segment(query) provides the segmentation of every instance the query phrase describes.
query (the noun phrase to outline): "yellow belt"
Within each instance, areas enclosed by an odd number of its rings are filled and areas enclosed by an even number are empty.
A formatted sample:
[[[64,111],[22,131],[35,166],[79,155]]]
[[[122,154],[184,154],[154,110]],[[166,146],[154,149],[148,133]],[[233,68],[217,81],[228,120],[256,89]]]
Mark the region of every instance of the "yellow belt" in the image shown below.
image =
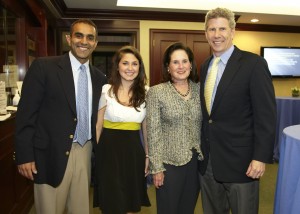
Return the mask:
[[[140,130],[141,126],[141,124],[140,123],[130,122],[113,122],[106,120],[104,120],[103,127],[106,128],[111,129],[128,130]]]

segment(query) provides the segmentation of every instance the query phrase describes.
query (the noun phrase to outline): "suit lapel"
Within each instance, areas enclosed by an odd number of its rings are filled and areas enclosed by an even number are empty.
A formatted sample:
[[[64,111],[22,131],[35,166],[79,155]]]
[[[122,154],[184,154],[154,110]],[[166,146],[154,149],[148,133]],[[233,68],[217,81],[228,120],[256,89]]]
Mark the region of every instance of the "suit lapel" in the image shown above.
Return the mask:
[[[62,86],[64,90],[63,92],[67,99],[71,109],[74,113],[76,116],[76,110],[75,89],[73,76],[71,64],[70,59],[68,54],[65,54],[60,62],[58,62],[58,67],[62,68],[61,69],[60,73],[59,71],[58,74],[59,78],[61,81]]]
[[[212,108],[211,115],[213,115],[214,111],[217,109],[220,102],[224,94],[231,83],[234,77],[237,73],[239,69],[240,65],[240,64],[239,60],[241,56],[241,52],[236,46],[232,54],[227,63],[226,67],[219,83],[218,86],[214,100],[213,106]]]
[[[92,85],[92,112],[94,112],[95,108],[98,109],[98,104],[99,104],[97,100],[97,94],[99,93],[96,93],[98,89],[100,91],[101,89],[97,83],[99,83],[98,79],[97,81],[98,75],[95,74],[96,71],[94,70],[92,66],[89,66],[90,70],[91,79]]]

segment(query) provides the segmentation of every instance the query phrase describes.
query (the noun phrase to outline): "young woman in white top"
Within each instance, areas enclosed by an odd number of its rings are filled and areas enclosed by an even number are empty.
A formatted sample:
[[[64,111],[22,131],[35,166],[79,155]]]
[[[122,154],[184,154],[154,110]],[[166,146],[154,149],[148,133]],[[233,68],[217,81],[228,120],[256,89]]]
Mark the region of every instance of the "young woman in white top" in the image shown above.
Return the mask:
[[[98,142],[95,146],[95,163],[96,173],[94,195],[94,207],[99,206],[103,213],[107,214],[130,213],[139,212],[142,206],[151,206],[147,194],[146,177],[148,174],[148,166],[149,162],[144,119],[146,114],[146,107],[145,100],[147,88],[146,87],[146,78],[144,66],[141,56],[137,49],[131,46],[126,46],[117,51],[113,59],[113,68],[110,75],[109,84],[103,86],[102,93],[99,104],[98,119],[96,127],[96,134]]]

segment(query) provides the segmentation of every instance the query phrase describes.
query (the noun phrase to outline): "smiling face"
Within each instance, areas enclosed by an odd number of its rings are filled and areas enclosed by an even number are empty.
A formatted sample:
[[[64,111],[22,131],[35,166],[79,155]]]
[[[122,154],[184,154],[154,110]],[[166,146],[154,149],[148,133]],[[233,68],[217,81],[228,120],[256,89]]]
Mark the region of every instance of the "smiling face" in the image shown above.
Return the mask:
[[[190,74],[191,64],[188,57],[187,53],[183,50],[180,49],[176,50],[171,54],[169,65],[168,68],[173,82],[179,82],[186,81],[188,78]]]
[[[221,18],[216,18],[210,19],[207,23],[206,36],[207,40],[216,56],[220,56],[222,54],[227,50],[233,45],[232,41],[235,33],[235,30],[230,28],[229,26],[229,22],[227,19],[223,18],[219,17]]]
[[[134,79],[138,76],[139,72],[140,66],[139,60],[136,58],[134,54],[130,53],[125,53],[122,57],[118,65],[119,72],[122,81],[134,81]]]
[[[73,30],[72,35],[67,35],[66,38],[69,45],[72,53],[78,61],[82,64],[88,61],[89,58],[92,53],[96,47],[97,45],[97,40],[96,29],[92,26],[88,24],[79,22],[73,26]]]

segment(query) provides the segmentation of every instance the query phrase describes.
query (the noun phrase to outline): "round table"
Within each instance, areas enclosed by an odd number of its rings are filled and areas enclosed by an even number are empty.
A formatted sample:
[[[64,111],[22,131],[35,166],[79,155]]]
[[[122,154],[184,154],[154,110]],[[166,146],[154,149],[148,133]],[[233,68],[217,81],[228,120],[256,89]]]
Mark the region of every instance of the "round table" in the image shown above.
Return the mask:
[[[293,125],[295,126],[290,126],[284,129],[282,137],[280,144],[280,155],[278,172],[277,179],[276,190],[274,204],[274,214],[300,214],[300,125]]]
[[[289,126],[293,125],[300,124],[300,98],[294,97],[276,97],[277,110],[277,114],[276,133],[274,147],[274,156],[273,156],[276,161],[278,161],[280,157],[279,149],[280,147],[280,142],[282,137],[283,129]]]

